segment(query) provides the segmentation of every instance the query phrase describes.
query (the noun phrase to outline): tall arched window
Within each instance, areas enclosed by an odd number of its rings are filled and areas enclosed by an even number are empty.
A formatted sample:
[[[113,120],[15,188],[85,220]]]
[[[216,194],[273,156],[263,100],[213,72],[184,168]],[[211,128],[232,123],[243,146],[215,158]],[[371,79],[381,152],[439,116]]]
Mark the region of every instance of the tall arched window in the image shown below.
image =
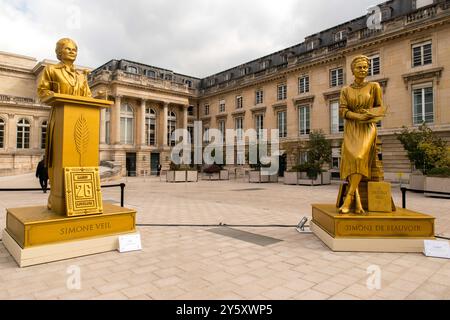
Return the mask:
[[[29,121],[25,119],[20,119],[17,125],[17,149],[29,149],[30,145],[30,125]]]
[[[41,125],[41,149],[45,149],[46,148],[46,144],[47,128],[47,121],[43,121]]]
[[[4,148],[4,144],[5,130],[5,124],[4,120],[0,118],[0,148]]]
[[[121,137],[120,135],[121,144],[125,144],[130,145],[134,143],[134,113],[133,109],[130,105],[126,104],[125,104],[121,106],[120,123],[120,129]]]
[[[105,140],[106,144],[110,144],[110,139],[111,121],[111,112],[109,108],[106,108],[105,113]]]
[[[156,144],[156,113],[153,109],[149,108],[146,108],[145,130],[146,140],[146,145],[151,146],[155,146]]]
[[[168,116],[168,139],[169,143],[171,146],[175,146],[176,144],[176,142],[175,137],[172,137],[172,133],[176,130],[176,115],[173,111],[169,111]]]

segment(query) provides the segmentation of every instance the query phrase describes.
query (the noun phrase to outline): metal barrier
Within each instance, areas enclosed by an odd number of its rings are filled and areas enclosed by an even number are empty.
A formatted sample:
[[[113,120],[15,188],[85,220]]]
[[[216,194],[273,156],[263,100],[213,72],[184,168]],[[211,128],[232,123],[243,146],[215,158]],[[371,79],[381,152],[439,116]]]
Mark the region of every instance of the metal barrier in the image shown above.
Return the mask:
[[[36,191],[42,191],[42,188],[0,188],[0,192],[17,192]],[[101,188],[109,188],[120,187],[121,189],[121,197],[120,204],[121,202],[121,207],[124,207],[124,192],[126,184],[124,183],[119,183],[121,184],[107,185],[101,186]],[[47,191],[50,191],[50,188],[47,188]]]
[[[428,191],[424,190],[420,190],[410,189],[405,187],[401,187],[402,197],[402,208],[405,209],[406,209],[406,192],[408,191],[417,193],[430,194],[436,195],[439,196],[439,195],[446,196],[450,196],[450,193],[442,192]]]

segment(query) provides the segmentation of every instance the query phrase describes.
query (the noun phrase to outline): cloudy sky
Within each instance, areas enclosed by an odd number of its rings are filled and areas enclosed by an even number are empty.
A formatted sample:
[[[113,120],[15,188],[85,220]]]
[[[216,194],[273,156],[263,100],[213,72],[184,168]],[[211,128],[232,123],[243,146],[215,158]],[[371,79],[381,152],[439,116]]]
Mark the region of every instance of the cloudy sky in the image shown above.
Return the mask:
[[[95,68],[112,59],[128,59],[172,70],[179,73],[200,77],[204,77],[302,42],[306,36],[366,14],[367,8],[384,1],[380,0],[261,0],[125,0],[0,0],[0,50],[31,56],[40,59],[54,59],[54,45],[59,38],[70,37],[77,41],[79,48],[77,64]]]

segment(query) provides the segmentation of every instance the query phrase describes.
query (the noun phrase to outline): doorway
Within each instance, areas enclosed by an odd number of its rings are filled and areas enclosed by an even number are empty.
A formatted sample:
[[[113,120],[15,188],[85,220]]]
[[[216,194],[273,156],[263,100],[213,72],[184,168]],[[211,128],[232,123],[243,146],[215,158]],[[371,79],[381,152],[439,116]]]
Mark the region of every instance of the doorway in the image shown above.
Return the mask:
[[[287,165],[287,158],[286,154],[282,154],[284,155],[279,156],[279,171],[278,173],[279,177],[284,177],[284,172],[286,171]]]
[[[134,177],[136,176],[136,153],[126,153],[126,166],[127,176]]]
[[[158,166],[160,163],[160,154],[158,153],[151,153],[151,159],[150,157],[151,165],[151,175],[157,175],[157,172]]]

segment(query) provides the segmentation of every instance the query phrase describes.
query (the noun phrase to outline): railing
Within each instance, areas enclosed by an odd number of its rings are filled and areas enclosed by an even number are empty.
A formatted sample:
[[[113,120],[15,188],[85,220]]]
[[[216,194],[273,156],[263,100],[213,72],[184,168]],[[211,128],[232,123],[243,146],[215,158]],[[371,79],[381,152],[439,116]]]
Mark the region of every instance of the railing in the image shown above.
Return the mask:
[[[410,189],[405,187],[401,187],[402,197],[402,208],[405,209],[406,209],[406,193],[407,191],[411,192],[420,193],[430,194],[438,196],[446,196],[446,197],[450,196],[450,193],[442,192],[429,191],[425,190],[420,190]]]
[[[406,21],[407,24],[411,23],[425,19],[433,17],[437,14],[437,4],[433,6],[420,9],[417,11],[408,15],[407,14]]]
[[[333,44],[328,46],[328,50],[329,52],[333,51],[346,47],[347,44],[347,40],[345,39],[338,42],[336,42]]]
[[[42,191],[42,188],[0,188],[0,192],[18,192],[37,191]],[[120,198],[121,207],[124,207],[124,197],[125,183],[119,183],[121,184],[107,185],[101,186],[101,188],[109,188],[120,187],[121,189],[121,200]],[[48,190],[50,190],[50,188],[45,189]]]

